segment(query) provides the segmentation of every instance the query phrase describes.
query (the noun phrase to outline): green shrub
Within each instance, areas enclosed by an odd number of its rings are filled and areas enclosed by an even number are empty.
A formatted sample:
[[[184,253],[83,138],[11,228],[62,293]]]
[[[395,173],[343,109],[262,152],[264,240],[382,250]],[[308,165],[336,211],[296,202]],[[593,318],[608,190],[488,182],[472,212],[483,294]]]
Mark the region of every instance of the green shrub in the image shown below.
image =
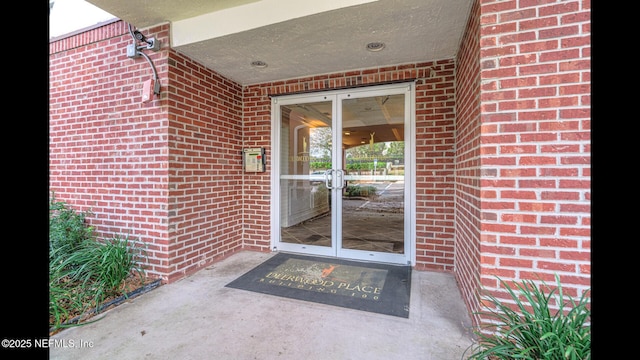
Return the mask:
[[[351,171],[366,171],[381,170],[385,168],[386,166],[386,162],[380,161],[379,161],[376,166],[376,163],[372,161],[373,162],[351,162],[346,165],[346,170]]]
[[[310,164],[310,168],[313,170],[320,170],[331,169],[332,167],[332,163],[329,161],[311,161]]]
[[[145,255],[141,249],[133,246],[128,238],[114,237],[97,246],[96,257],[96,273],[97,283],[104,289],[107,296],[118,293],[125,289],[122,288],[123,283],[130,275],[134,274],[143,277],[143,269],[138,265],[137,260]]]
[[[373,186],[348,185],[345,190],[348,197],[367,197],[374,196],[377,191],[377,187]]]
[[[101,242],[95,240],[93,228],[87,225],[85,220],[89,213],[77,213],[63,202],[52,199],[50,203],[50,216],[49,301],[50,326],[54,329],[78,325],[68,321],[84,316],[99,308],[106,299],[122,295],[133,289],[126,289],[124,285],[129,277],[137,274],[144,284],[144,270],[139,264],[145,262],[146,253],[140,248],[132,244],[128,237],[115,237]]]
[[[94,229],[86,224],[86,218],[92,213],[88,212],[77,212],[71,208],[64,202],[56,200],[54,196],[50,199],[49,218],[49,239],[50,261],[56,259],[60,260],[66,258],[82,245],[83,242],[93,239],[94,233]]]
[[[87,242],[69,257],[59,264],[58,273],[68,278],[90,292],[95,302],[95,306],[99,306],[107,297],[115,295],[121,291],[120,287],[131,274],[137,273],[142,277],[142,269],[137,265],[136,258],[143,254],[134,247],[130,247],[128,238],[122,239],[117,237],[107,240],[103,243],[99,242]]]
[[[58,274],[50,273],[49,290],[49,306],[50,326],[57,328],[68,327],[64,323],[78,314],[86,313],[92,306],[89,293],[83,290],[81,287],[70,285],[70,279],[58,276]]]
[[[563,295],[559,278],[556,274],[557,287],[546,294],[542,288],[550,288],[543,282],[540,288],[532,281],[524,281],[515,284],[519,295],[502,280],[498,279],[507,290],[515,304],[515,309],[491,295],[486,295],[486,299],[496,307],[485,306],[490,310],[479,313],[493,320],[492,324],[475,331],[479,341],[469,359],[526,359],[537,360],[541,359],[556,360],[564,359],[577,360],[591,359],[591,336],[589,299],[587,295],[590,291],[584,292],[577,304],[571,296]],[[551,306],[554,302],[559,309],[552,313]]]

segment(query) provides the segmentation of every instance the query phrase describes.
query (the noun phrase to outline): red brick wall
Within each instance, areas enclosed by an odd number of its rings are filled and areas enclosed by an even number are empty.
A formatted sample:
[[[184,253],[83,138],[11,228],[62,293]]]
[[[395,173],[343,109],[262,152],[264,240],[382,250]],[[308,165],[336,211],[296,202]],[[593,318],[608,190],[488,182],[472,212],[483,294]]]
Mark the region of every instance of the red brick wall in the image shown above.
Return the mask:
[[[420,65],[421,70],[416,85],[416,212],[416,270],[435,270],[454,271],[455,236],[454,231],[455,161],[455,61],[450,59]]]
[[[270,143],[271,119],[270,95],[286,94],[300,92],[330,90],[349,87],[379,84],[393,81],[416,80],[416,216],[417,258],[416,269],[453,271],[454,255],[454,145],[455,128],[454,109],[455,65],[453,59],[433,62],[421,63],[362,70],[247,86],[244,90],[245,104],[244,108],[246,129],[245,142],[248,146],[266,146],[269,163],[271,154]],[[269,203],[270,185],[268,176],[262,174],[245,177],[256,188],[245,194],[246,210],[252,209],[246,217],[246,230],[245,245],[267,248],[270,244],[269,213]],[[254,215],[262,221],[252,221]]]
[[[117,22],[50,43],[50,189],[58,199],[67,202],[79,211],[91,211],[90,224],[95,226],[99,239],[124,235],[147,247],[149,274],[170,282],[195,271],[216,259],[239,249],[242,245],[242,178],[240,153],[242,144],[242,93],[240,87],[167,48],[169,25],[142,30],[162,41],[162,50],[157,52],[146,51],[153,61],[161,81],[161,94],[148,103],[141,103],[143,82],[153,77],[152,69],[144,58],[131,59],[126,56],[126,46],[133,41],[125,22]]]
[[[480,8],[481,143],[481,284],[498,294],[497,275],[504,279],[539,279],[555,284],[554,273],[559,274],[565,294],[579,297],[590,285],[590,59],[590,1],[523,0],[517,1],[488,0],[481,3]]]
[[[477,290],[479,286],[480,262],[479,246],[480,242],[480,211],[481,207],[480,198],[481,191],[480,184],[481,174],[480,143],[481,139],[480,126],[480,65],[478,60],[480,52],[479,35],[479,3],[474,1],[466,28],[457,57],[456,90],[456,199],[455,212],[456,216],[455,237],[456,241],[455,264],[455,273],[463,297],[472,314],[478,311]]]
[[[150,53],[161,78],[162,94],[149,103],[141,103],[142,85],[152,74],[146,59],[127,59],[125,48],[132,41],[125,23],[118,22],[50,43],[50,186],[57,198],[95,214],[89,219],[103,238],[125,233],[148,246],[150,272],[171,282],[239,249],[270,250],[270,95],[360,86],[416,79],[416,177],[417,269],[454,271],[471,311],[477,308],[475,296],[481,285],[500,295],[495,275],[508,279],[536,279],[539,274],[546,281],[553,281],[553,273],[559,273],[568,294],[578,295],[590,284],[590,54],[589,1],[487,1],[474,3],[471,18],[457,58],[333,74],[241,87],[168,48],[168,24],[142,31],[163,41],[163,50]],[[240,153],[243,146],[267,148],[267,173],[243,174]]]
[[[117,22],[50,43],[50,154],[49,159],[50,189],[58,200],[65,201],[79,211],[91,211],[90,224],[95,227],[98,237],[105,238],[127,236],[135,242],[147,244],[151,265],[150,272],[159,276],[167,262],[164,246],[168,241],[166,200],[168,196],[167,109],[162,100],[155,100],[146,104],[141,103],[142,82],[153,77],[147,62],[142,58],[135,60],[126,57],[126,47],[132,40],[125,23]],[[166,50],[152,54],[161,78],[166,79],[167,68],[162,59]]]
[[[172,50],[167,61],[170,67],[168,96],[169,184],[168,211],[169,241],[168,250],[170,282],[197,271],[217,258],[242,248],[243,228],[241,219],[243,215],[243,179],[241,155],[243,130],[241,87]]]
[[[271,133],[271,103],[266,90],[258,87],[244,87],[243,92],[243,147],[265,147],[267,162],[266,171],[261,173],[245,173],[243,180],[243,192],[242,196],[244,201],[243,214],[243,220],[244,229],[243,244],[246,249],[265,251],[270,251],[270,219],[271,195],[270,184],[271,162],[272,157],[270,145]]]
[[[152,70],[144,58],[131,59],[126,56],[126,46],[132,42],[125,22],[115,23],[51,43],[51,171],[50,187],[59,199],[68,202],[80,211],[91,210],[94,215],[89,219],[101,238],[125,233],[146,244],[150,260],[150,272],[170,282],[195,271],[217,258],[241,248],[268,251],[270,247],[270,167],[266,173],[243,174],[240,154],[243,147],[265,147],[270,158],[271,111],[269,95],[360,86],[416,79],[417,268],[452,271],[454,260],[454,60],[449,60],[372,69],[241,87],[168,48],[168,24],[142,31],[164,43],[162,51],[149,53],[160,76],[161,95],[146,103],[141,103],[142,83],[152,77]]]

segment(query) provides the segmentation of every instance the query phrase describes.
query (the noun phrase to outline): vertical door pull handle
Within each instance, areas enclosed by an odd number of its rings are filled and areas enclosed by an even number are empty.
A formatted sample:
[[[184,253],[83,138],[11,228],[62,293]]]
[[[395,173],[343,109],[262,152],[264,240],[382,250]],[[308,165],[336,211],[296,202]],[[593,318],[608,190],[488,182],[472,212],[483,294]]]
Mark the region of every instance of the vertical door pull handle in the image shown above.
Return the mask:
[[[343,189],[345,184],[345,181],[344,170],[340,169],[338,170],[336,170],[338,178],[337,180],[339,180],[338,182],[339,186],[335,188],[339,189]]]
[[[334,170],[332,169],[328,169],[324,172],[325,180],[325,185],[327,188],[328,189],[333,189],[331,184],[330,183],[330,179]]]

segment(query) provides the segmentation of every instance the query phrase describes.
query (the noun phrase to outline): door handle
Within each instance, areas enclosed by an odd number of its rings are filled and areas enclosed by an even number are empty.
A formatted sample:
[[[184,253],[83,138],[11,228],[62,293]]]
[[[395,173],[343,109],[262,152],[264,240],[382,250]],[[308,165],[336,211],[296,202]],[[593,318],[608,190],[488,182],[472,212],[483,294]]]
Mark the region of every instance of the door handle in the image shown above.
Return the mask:
[[[343,189],[344,187],[344,170],[340,169],[338,170],[336,170],[337,176],[337,177],[339,180],[338,184],[341,184],[335,188],[339,189]]]
[[[328,189],[333,189],[332,186],[331,184],[330,186],[330,179],[334,170],[332,169],[328,169],[324,172],[325,180],[325,185],[327,188]]]

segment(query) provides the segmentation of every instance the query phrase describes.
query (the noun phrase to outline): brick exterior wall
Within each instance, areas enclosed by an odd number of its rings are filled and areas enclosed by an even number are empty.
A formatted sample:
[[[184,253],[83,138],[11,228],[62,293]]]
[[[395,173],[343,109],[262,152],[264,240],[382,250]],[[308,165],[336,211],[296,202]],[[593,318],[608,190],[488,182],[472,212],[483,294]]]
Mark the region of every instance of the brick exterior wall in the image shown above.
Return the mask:
[[[243,233],[243,177],[241,156],[243,133],[241,87],[177,53],[171,50],[168,55],[169,74],[168,103],[169,188],[168,207],[169,211],[168,222],[170,243],[168,247],[168,282],[174,281],[198,270],[220,257],[224,257],[242,247]]]
[[[160,96],[142,103],[142,82],[152,78],[152,70],[144,58],[129,59],[125,48],[132,40],[126,23],[119,21],[50,42],[50,191],[80,211],[92,211],[90,221],[101,238],[126,235],[148,250],[148,273],[171,283],[239,250],[270,251],[271,96],[406,81],[416,81],[416,270],[454,272],[475,324],[483,320],[472,314],[479,309],[478,296],[481,286],[504,298],[495,276],[510,280],[539,278],[552,282],[554,273],[559,273],[567,294],[580,295],[590,284],[590,11],[589,1],[475,1],[457,58],[315,76],[243,87],[168,48],[169,24],[143,30],[162,41],[162,50],[150,53],[162,84]],[[240,153],[243,147],[266,147],[267,173],[243,173]]]
[[[479,304],[476,299],[479,286],[481,270],[480,265],[480,250],[481,204],[480,200],[481,192],[481,158],[480,149],[481,135],[480,118],[481,114],[480,103],[480,64],[478,60],[480,51],[479,36],[479,3],[475,1],[470,11],[468,22],[457,57],[456,86],[456,149],[455,214],[456,218],[455,235],[455,274],[463,296],[471,314],[479,311]]]
[[[406,81],[416,81],[416,175],[417,269],[453,271],[454,240],[454,87],[455,64],[452,59],[426,63],[394,66],[241,87],[164,46],[160,52],[150,54],[160,77],[162,94],[146,104],[141,102],[142,83],[152,77],[151,67],[143,58],[127,59],[125,50],[131,39],[126,26],[119,22],[93,30],[109,38],[81,43],[77,37],[87,38],[85,33],[51,43],[51,139],[50,188],[57,198],[68,202],[79,210],[92,212],[91,223],[102,238],[126,234],[145,245],[150,258],[149,272],[171,282],[200,269],[217,258],[241,249],[270,251],[270,172],[252,174],[241,172],[241,147],[266,147],[269,165],[271,124],[270,95],[325,90]],[[144,30],[166,44],[169,38],[166,25]],[[83,90],[89,94],[81,96],[95,115],[89,116],[74,104]],[[92,67],[109,62],[102,72]],[[83,162],[82,166],[75,165],[74,159]]]
[[[148,54],[153,61],[161,82],[161,94],[145,104],[142,100],[143,81],[154,78],[149,62],[142,57],[131,59],[126,56],[126,47],[132,40],[127,24],[120,21],[50,43],[50,189],[58,200],[67,202],[78,211],[91,211],[90,222],[99,238],[126,236],[146,249],[149,260],[147,272],[170,283],[242,248],[243,227],[240,219],[243,214],[241,157],[242,139],[242,94],[241,87],[168,48],[169,26],[165,25],[145,30],[161,41],[163,49]]]
[[[49,175],[50,190],[57,200],[65,201],[78,211],[91,211],[90,224],[95,227],[98,238],[126,236],[135,242],[146,244],[150,262],[149,273],[157,275],[163,274],[168,266],[167,251],[168,239],[168,164],[167,107],[161,99],[145,104],[141,104],[142,82],[152,77],[152,72],[144,59],[133,60],[126,57],[126,45],[132,41],[125,22],[117,22],[50,43],[50,108],[49,131],[50,136]],[[167,49],[150,55],[154,60],[161,79],[167,79],[167,67],[162,58]]]
[[[580,296],[590,285],[590,208],[590,65],[590,1],[560,1],[550,0],[492,1],[480,2],[480,51],[479,56],[481,84],[480,196],[481,200],[480,277],[482,285],[501,297],[496,276],[506,279],[540,279],[554,285],[554,273],[559,274],[565,295]]]
[[[244,91],[245,105],[245,120],[251,125],[246,127],[249,136],[245,136],[246,146],[264,146],[270,149],[271,109],[269,96],[302,92],[330,90],[403,81],[415,81],[416,87],[416,238],[416,270],[454,271],[454,188],[455,88],[455,62],[451,59],[441,61],[402,65],[355,71],[247,86]],[[268,195],[270,191],[269,177],[247,177],[260,191],[245,194],[245,200],[256,205],[262,204],[257,217],[263,220],[259,223],[254,221],[246,224],[247,229],[251,228],[255,241],[248,236],[244,240],[252,246],[269,247],[270,240]],[[270,164],[270,150],[267,154]]]
[[[244,181],[243,198],[245,202],[242,218],[244,229],[243,245],[248,249],[262,251],[270,251],[270,238],[271,234],[270,225],[271,192],[270,187],[271,159],[271,102],[264,90],[259,88],[244,88],[242,92],[243,104],[243,143],[245,147],[265,147],[267,163],[265,173],[244,173]]]

